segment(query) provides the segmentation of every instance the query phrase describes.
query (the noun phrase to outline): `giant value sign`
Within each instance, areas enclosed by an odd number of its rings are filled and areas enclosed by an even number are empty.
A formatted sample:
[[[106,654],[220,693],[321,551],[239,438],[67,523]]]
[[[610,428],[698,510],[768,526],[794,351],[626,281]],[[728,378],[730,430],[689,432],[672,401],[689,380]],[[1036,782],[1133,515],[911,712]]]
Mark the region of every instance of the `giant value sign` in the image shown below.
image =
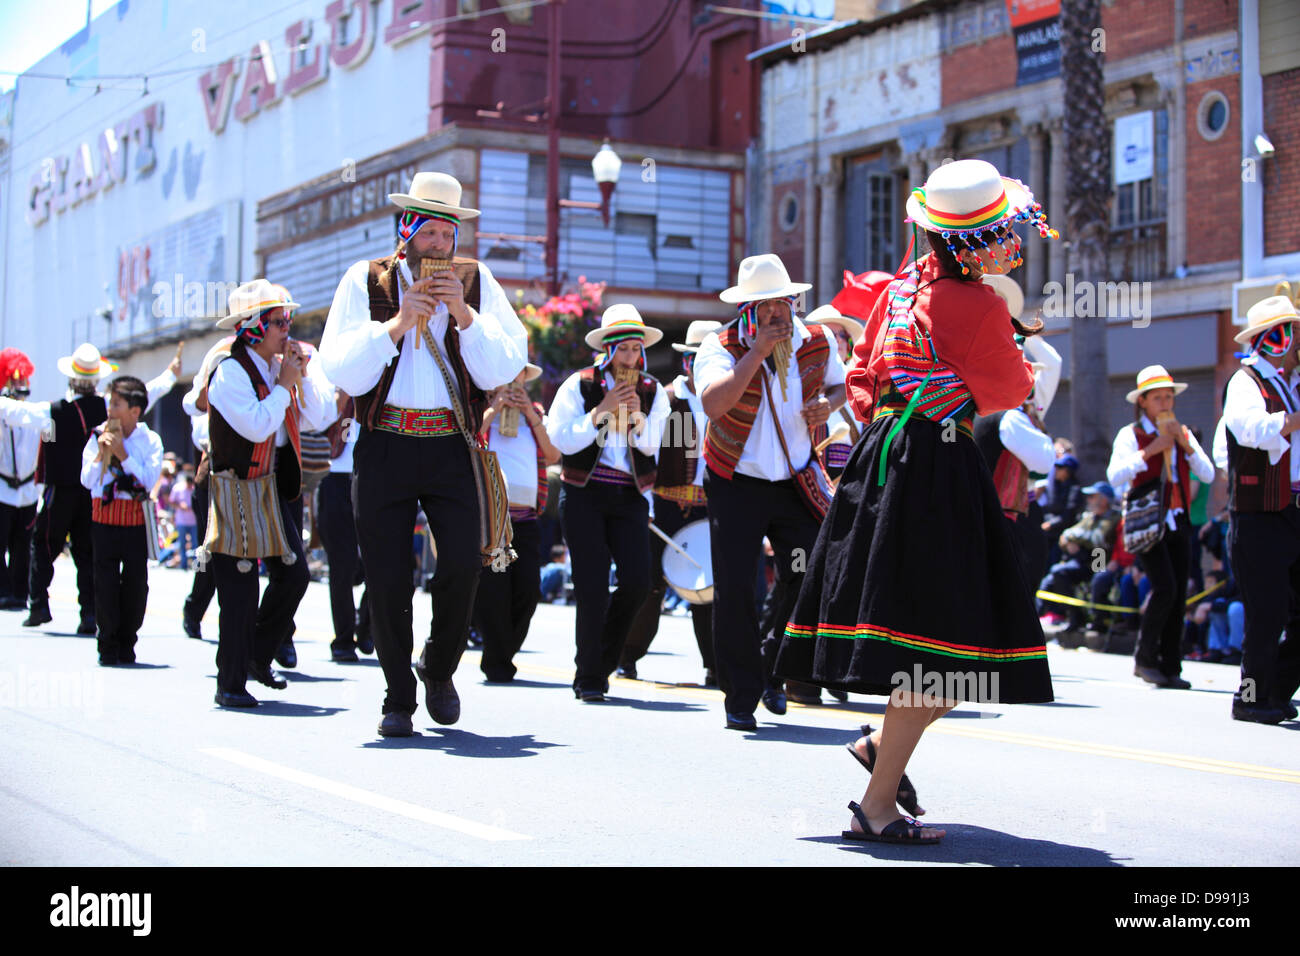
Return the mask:
[[[162,127],[163,105],[156,102],[140,110],[123,122],[100,132],[96,140],[79,144],[71,154],[45,158],[31,176],[28,186],[26,220],[33,226],[45,222],[52,212],[58,213],[118,184],[126,182],[128,177],[128,146],[134,151],[134,167],[137,177],[148,175],[156,166],[156,155],[153,145],[153,132]]]
[[[267,39],[254,44],[241,73],[238,67],[239,57],[231,57],[199,77],[199,87],[209,129],[215,135],[224,131],[232,106],[236,118],[246,122],[261,110],[278,102],[285,94],[295,95],[327,79],[329,66],[352,69],[360,65],[370,53],[379,30],[378,17],[379,0],[335,0],[326,7],[325,18],[329,26],[329,44],[311,44],[312,21],[304,18],[290,25],[283,33],[289,52],[289,72],[281,81]],[[392,19],[383,32],[383,41],[390,45],[403,42],[428,29],[434,19],[435,0],[391,0]],[[237,82],[243,81],[238,100],[234,95]]]

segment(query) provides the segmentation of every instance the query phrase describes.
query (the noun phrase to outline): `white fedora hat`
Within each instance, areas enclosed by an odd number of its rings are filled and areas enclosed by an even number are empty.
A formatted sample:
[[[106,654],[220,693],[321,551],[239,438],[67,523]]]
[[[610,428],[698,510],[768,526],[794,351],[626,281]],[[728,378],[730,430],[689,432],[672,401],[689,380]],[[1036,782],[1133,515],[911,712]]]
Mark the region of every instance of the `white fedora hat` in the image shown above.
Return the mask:
[[[708,335],[723,327],[721,322],[708,320],[695,320],[690,323],[687,330],[685,344],[672,344],[672,349],[685,353],[693,353],[698,352],[700,346]]]
[[[524,381],[527,382],[535,380],[542,375],[542,369],[538,366],[528,362],[524,367],[525,375]]]
[[[775,254],[769,253],[748,257],[742,260],[738,268],[736,285],[728,288],[719,294],[719,299],[724,302],[734,304],[772,298],[782,298],[798,294],[811,288],[811,283],[792,283],[781,259]]]
[[[843,328],[848,335],[852,343],[856,344],[866,328],[865,323],[844,315],[832,304],[827,304],[819,307],[807,315],[803,320],[805,324],[816,324],[835,325]]]
[[[1247,323],[1245,328],[1233,337],[1239,344],[1246,344],[1256,336],[1268,329],[1281,324],[1300,321],[1300,316],[1291,300],[1281,294],[1265,298],[1249,308],[1247,315]]]
[[[993,289],[1005,302],[1011,318],[1018,319],[1024,311],[1024,294],[1019,285],[1015,280],[1004,274],[986,274],[981,277],[982,281]]]
[[[1157,364],[1145,367],[1136,376],[1137,388],[1127,393],[1125,402],[1134,403],[1141,394],[1151,390],[1163,388],[1172,388],[1175,394],[1179,394],[1187,388],[1187,384],[1173,381],[1172,377],[1165,367]]]
[[[960,160],[942,165],[932,172],[923,187],[913,190],[906,203],[907,219],[930,231],[963,236],[996,229],[1016,221],[1030,221],[1044,239],[1056,233],[1048,227],[1045,215],[1028,188],[1017,180],[1002,176],[992,164],[982,160]]]
[[[287,291],[283,287],[273,284],[263,277],[243,284],[231,292],[228,298],[228,314],[216,323],[216,327],[222,329],[236,328],[246,319],[265,310],[275,308],[295,309],[299,307],[298,303],[290,300]]]
[[[640,332],[643,337],[643,345],[648,348],[658,342],[664,336],[660,330],[646,326],[636,307],[627,303],[618,303],[608,307],[602,315],[600,328],[591,331],[585,337],[586,345],[599,352],[604,346],[605,339],[612,335]]]
[[[412,180],[409,192],[389,194],[388,198],[397,206],[420,213],[443,213],[462,220],[480,216],[480,210],[460,206],[462,187],[458,180],[448,174],[439,172],[417,172]]]
[[[59,359],[56,364],[60,373],[70,378],[80,378],[97,379],[114,371],[116,367],[103,359],[100,352],[93,344],[83,343],[69,356]]]

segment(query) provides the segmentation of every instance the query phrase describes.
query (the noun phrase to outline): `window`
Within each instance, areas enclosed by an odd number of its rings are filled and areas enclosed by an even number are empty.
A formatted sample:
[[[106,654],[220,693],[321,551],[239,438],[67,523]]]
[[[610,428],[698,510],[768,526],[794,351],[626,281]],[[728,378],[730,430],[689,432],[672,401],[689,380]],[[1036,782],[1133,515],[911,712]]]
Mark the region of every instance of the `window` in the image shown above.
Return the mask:
[[[1165,109],[1116,119],[1114,151],[1116,155],[1113,167],[1115,190],[1113,219],[1116,229],[1154,221],[1163,221],[1166,217],[1168,117]],[[1135,127],[1144,122],[1137,117],[1151,116],[1150,160],[1143,161],[1140,134],[1129,134],[1126,129],[1126,120]]]
[[[1199,134],[1208,141],[1218,140],[1227,127],[1230,116],[1229,104],[1225,96],[1219,91],[1212,91],[1205,94],[1197,109],[1197,125]]]

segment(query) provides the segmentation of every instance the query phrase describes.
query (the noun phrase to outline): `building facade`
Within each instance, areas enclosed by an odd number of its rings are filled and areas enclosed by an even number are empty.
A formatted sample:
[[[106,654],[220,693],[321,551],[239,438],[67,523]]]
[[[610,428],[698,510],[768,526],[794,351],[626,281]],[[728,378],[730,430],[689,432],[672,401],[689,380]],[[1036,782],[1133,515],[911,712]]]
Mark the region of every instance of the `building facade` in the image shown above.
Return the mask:
[[[1050,341],[1065,358],[1064,380],[1047,422],[1054,434],[1068,433],[1070,324],[1074,314],[1108,322],[1109,386],[1090,385],[1089,399],[1106,401],[1116,430],[1133,418],[1123,399],[1140,367],[1159,362],[1192,387],[1180,398],[1180,418],[1210,434],[1221,403],[1221,390],[1234,365],[1232,335],[1250,302],[1272,292],[1274,280],[1295,275],[1300,242],[1286,198],[1300,188],[1294,105],[1300,85],[1300,10],[1281,0],[1124,0],[1102,5],[1102,30],[1093,45],[1103,56],[1106,112],[1113,138],[1109,281],[1095,289],[1076,282],[1071,270],[1065,210],[1066,141],[1057,45],[1058,0],[927,0],[911,4],[881,2],[869,18],[835,24],[800,38],[772,43],[754,56],[761,65],[761,149],[751,170],[768,202],[753,219],[757,242],[781,249],[821,303],[838,291],[843,270],[896,269],[912,236],[902,207],[908,193],[947,159],[980,158],[1032,186],[1063,240],[1025,242],[1025,265],[1014,274],[1025,288],[1028,314],[1041,311]],[[1265,128],[1276,151],[1265,159],[1255,154],[1252,139]]]

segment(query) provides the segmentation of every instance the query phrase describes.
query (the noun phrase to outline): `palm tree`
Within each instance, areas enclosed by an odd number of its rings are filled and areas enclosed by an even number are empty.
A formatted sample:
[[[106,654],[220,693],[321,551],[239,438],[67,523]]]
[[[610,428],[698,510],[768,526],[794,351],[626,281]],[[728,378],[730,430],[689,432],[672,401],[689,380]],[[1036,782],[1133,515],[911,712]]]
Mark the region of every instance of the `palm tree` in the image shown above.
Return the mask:
[[[1068,267],[1074,272],[1075,288],[1091,282],[1093,288],[1106,279],[1111,190],[1111,129],[1105,113],[1102,62],[1105,36],[1101,32],[1100,0],[1061,0],[1060,17],[1061,72],[1064,90],[1064,130],[1067,147],[1066,170],[1067,224],[1062,231],[1070,240]],[[1103,473],[1110,455],[1109,382],[1105,316],[1075,316],[1071,318],[1070,427],[1081,474],[1093,476]]]

